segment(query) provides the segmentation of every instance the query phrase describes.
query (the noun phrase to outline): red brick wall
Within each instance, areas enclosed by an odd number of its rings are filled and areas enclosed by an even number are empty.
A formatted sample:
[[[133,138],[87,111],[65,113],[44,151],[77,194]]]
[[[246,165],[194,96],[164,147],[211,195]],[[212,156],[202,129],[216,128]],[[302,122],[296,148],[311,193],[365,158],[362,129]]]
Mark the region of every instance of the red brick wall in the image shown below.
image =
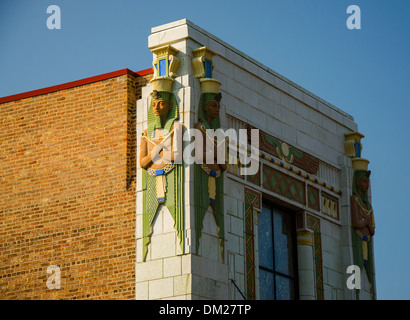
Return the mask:
[[[0,299],[134,299],[135,292],[135,101],[140,92],[140,87],[147,79],[126,74],[121,76],[55,92],[0,104]],[[58,265],[61,271],[61,289],[47,289],[46,282],[48,278],[47,267],[51,265]]]

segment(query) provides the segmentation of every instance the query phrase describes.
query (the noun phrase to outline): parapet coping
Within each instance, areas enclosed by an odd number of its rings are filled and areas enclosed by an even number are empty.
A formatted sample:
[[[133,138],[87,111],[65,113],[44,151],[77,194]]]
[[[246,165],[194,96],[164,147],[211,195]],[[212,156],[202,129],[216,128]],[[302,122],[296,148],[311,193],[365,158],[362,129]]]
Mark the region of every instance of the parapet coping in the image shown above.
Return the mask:
[[[153,73],[153,68],[143,70],[136,72],[134,72],[128,69],[124,69],[95,76],[78,80],[44,88],[12,95],[3,97],[0,97],[0,104],[41,95],[75,87],[100,81],[124,75],[129,74],[135,77],[138,77]]]
[[[153,34],[169,30],[178,27],[185,25],[189,26],[196,31],[201,33],[219,44],[229,50],[268,73],[281,80],[285,82],[289,85],[299,90],[303,93],[320,102],[329,108],[354,122],[354,117],[351,115],[319,97],[311,92],[295,83],[282,75],[263,64],[249,56],[212,34],[187,19],[182,19],[177,21],[176,21],[151,28],[151,34]],[[290,92],[289,94],[293,96]],[[188,36],[189,38],[189,31]]]

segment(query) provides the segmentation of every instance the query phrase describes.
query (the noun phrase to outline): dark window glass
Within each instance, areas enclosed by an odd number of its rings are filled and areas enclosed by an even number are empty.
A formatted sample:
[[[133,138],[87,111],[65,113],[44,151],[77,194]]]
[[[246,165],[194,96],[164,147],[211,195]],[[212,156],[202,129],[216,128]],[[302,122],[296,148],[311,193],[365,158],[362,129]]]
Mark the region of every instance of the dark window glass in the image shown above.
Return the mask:
[[[273,273],[260,269],[259,275],[260,279],[260,283],[263,283],[264,285],[260,287],[260,299],[263,300],[274,300],[274,280]]]
[[[277,271],[290,276],[293,276],[293,263],[292,236],[293,232],[291,224],[291,219],[290,215],[276,210],[273,210],[274,239],[273,241],[275,246],[274,248],[275,256],[275,271]]]
[[[295,246],[295,231],[294,216],[290,213],[286,212],[267,203],[264,203],[262,211],[258,216],[258,239],[259,261],[259,276],[260,298],[263,300],[289,300],[297,298],[297,292],[296,288],[297,282],[295,265],[296,261],[295,257],[296,253]]]
[[[276,282],[276,299],[279,300],[289,300],[294,299],[294,292],[293,287],[294,289],[294,284],[292,279],[277,275],[275,276]]]
[[[258,216],[258,225],[259,247],[259,264],[264,267],[271,269],[273,269],[273,250],[272,235],[273,237],[272,228],[272,216],[269,210],[264,207],[262,212]]]

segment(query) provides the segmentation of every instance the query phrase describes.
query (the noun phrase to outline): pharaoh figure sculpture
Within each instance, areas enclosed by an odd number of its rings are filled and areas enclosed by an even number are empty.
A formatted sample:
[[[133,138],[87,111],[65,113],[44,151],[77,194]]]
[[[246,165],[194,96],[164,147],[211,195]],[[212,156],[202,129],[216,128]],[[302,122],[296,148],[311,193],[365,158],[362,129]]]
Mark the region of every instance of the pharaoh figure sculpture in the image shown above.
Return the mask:
[[[174,221],[174,228],[176,229],[182,252],[184,243],[183,184],[182,147],[178,139],[181,135],[182,125],[177,121],[179,117],[179,111],[178,104],[172,89],[173,79],[166,75],[161,77],[154,77],[151,81],[154,90],[151,94],[151,100],[147,116],[148,128],[142,133],[140,143],[140,165],[143,170],[143,258],[145,261],[151,237],[153,222],[161,206],[165,206],[169,211]]]
[[[225,160],[225,140],[223,134],[221,134],[219,114],[222,95],[219,91],[220,86],[220,82],[213,79],[207,78],[201,79],[201,95],[198,108],[198,122],[194,127],[201,132],[202,138],[202,154],[199,156],[200,160],[195,166],[195,219],[196,241],[196,249],[198,253],[200,239],[203,221],[208,208],[211,207],[216,224],[218,228],[218,233],[221,251],[222,261],[224,261],[224,204],[223,200],[224,194],[223,188],[224,186],[223,173],[227,168]]]
[[[373,254],[372,250],[373,246],[372,239],[375,233],[375,223],[373,211],[368,195],[368,191],[370,183],[370,178],[371,171],[365,170],[354,170],[353,181],[353,193],[350,200],[351,202],[351,221],[353,229],[352,236],[354,255],[354,263],[361,268],[365,268],[369,281],[372,295],[374,291],[374,277]]]

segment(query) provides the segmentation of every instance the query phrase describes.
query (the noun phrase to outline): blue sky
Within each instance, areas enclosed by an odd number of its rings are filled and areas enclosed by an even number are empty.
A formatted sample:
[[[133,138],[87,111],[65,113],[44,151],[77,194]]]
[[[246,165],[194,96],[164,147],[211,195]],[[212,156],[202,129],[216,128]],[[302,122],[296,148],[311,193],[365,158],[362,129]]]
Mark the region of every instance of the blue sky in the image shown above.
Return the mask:
[[[0,97],[63,83],[126,68],[136,71],[151,67],[152,55],[146,46],[151,27],[186,18],[279,73],[353,116],[358,124],[360,132],[364,134],[362,157],[369,159],[372,172],[372,194],[376,223],[375,248],[378,299],[410,299],[410,278],[409,274],[410,252],[408,248],[410,221],[409,205],[403,201],[410,198],[410,170],[406,160],[410,158],[409,101],[408,96],[410,80],[410,0],[277,0],[263,1],[257,0],[159,1],[104,0],[99,1],[57,0],[1,0],[0,5]],[[350,30],[346,27],[347,7],[354,4],[361,8],[361,30]],[[46,25],[47,16],[46,10],[49,5],[58,5],[61,10],[61,30],[49,30]]]

